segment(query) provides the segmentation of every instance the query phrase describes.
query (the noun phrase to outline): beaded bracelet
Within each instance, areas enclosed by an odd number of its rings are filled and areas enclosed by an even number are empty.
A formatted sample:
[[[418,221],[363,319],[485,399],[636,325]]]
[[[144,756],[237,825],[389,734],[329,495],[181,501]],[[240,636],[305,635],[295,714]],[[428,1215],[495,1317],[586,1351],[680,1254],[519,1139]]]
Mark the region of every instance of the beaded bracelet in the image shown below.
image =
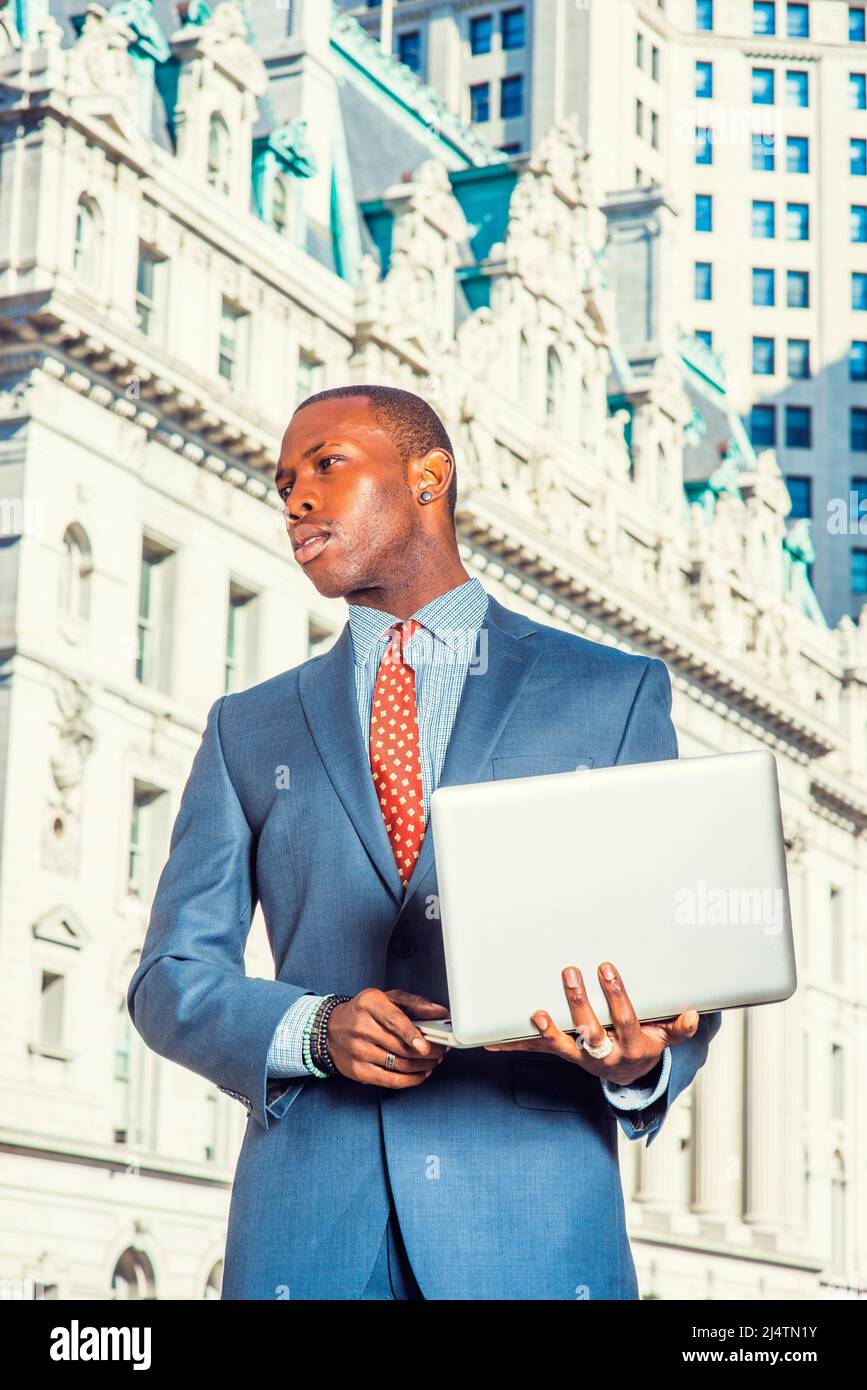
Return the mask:
[[[311,1037],[311,1054],[313,1062],[328,1075],[336,1075],[337,1069],[329,1052],[327,1040],[327,1032],[331,1014],[338,1004],[351,1001],[352,995],[334,994],[327,996],[318,1010],[313,1022]]]
[[[328,1074],[320,1069],[313,1063],[311,1052],[311,1038],[314,1020],[321,1007],[319,1004],[311,1013],[304,1027],[302,1042],[302,1060],[308,1071],[314,1076],[324,1080]]]

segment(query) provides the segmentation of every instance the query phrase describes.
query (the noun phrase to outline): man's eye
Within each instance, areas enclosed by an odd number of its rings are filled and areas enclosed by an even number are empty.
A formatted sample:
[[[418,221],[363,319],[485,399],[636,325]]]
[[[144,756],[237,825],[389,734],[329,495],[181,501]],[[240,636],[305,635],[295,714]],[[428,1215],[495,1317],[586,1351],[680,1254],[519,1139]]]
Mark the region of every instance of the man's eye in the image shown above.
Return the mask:
[[[325,456],[317,461],[317,467],[321,467],[334,461],[338,461],[341,456]],[[284,502],[293,485],[289,484],[280,489],[278,494]]]

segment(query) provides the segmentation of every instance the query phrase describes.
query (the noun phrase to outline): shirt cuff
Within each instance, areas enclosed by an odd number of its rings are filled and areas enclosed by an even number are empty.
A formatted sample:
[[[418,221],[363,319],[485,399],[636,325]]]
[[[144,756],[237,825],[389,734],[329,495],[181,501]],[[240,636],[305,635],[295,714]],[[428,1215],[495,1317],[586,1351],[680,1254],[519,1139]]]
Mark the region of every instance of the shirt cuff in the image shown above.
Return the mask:
[[[661,1056],[661,1068],[658,1080],[654,1086],[652,1082],[642,1085],[640,1081],[627,1086],[601,1079],[601,1083],[607,1099],[615,1108],[627,1111],[644,1109],[657,1100],[667,1089],[671,1063],[671,1047],[666,1046]]]
[[[292,1077],[313,1075],[303,1061],[303,1039],[304,1027],[313,1012],[324,997],[310,991],[293,1002],[279,1022],[272,1038],[267,1059],[267,1077]]]

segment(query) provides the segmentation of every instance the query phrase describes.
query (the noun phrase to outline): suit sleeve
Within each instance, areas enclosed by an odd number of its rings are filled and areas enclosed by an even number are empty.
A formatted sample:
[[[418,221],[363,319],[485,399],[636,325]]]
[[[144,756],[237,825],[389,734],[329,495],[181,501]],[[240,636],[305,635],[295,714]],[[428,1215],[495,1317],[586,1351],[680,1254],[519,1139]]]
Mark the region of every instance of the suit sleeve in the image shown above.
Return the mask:
[[[672,695],[669,673],[664,663],[656,658],[649,660],[636,691],[615,761],[615,765],[675,759],[679,753],[676,732],[671,717]],[[692,1081],[706,1059],[710,1042],[718,1031],[722,1020],[721,1010],[701,1014],[695,1035],[670,1049],[670,1062],[665,1088],[646,1100],[641,1108],[625,1110],[612,1099],[605,1082],[601,1082],[603,1092],[625,1135],[629,1140],[645,1138],[648,1147],[656,1138],[675,1099]]]
[[[255,838],[228,774],[220,739],[220,714],[227,695],[213,703],[183,794],[171,838],[169,856],[158,882],[140,960],[128,987],[127,1006],[135,1028],[152,1051],[203,1076],[240,1101],[264,1129],[283,1114],[304,1082],[296,1082],[291,1095],[285,1084],[268,1079],[267,1060],[275,1030],[289,1007],[308,991],[304,985],[247,976],[244,961],[245,947],[258,898],[255,882]]]

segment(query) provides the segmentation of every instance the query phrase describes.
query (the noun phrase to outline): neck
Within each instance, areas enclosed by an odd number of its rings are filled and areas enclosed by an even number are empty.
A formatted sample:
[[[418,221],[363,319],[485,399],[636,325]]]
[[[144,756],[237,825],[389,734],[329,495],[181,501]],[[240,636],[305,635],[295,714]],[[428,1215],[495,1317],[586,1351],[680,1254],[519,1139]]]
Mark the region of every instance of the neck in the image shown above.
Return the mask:
[[[379,585],[373,585],[344,595],[347,602],[359,606],[366,606],[390,613],[401,619],[409,618],[415,612],[444,593],[467,581],[471,577],[455,553],[453,561],[431,573],[417,573],[405,576],[396,575],[393,581]]]

